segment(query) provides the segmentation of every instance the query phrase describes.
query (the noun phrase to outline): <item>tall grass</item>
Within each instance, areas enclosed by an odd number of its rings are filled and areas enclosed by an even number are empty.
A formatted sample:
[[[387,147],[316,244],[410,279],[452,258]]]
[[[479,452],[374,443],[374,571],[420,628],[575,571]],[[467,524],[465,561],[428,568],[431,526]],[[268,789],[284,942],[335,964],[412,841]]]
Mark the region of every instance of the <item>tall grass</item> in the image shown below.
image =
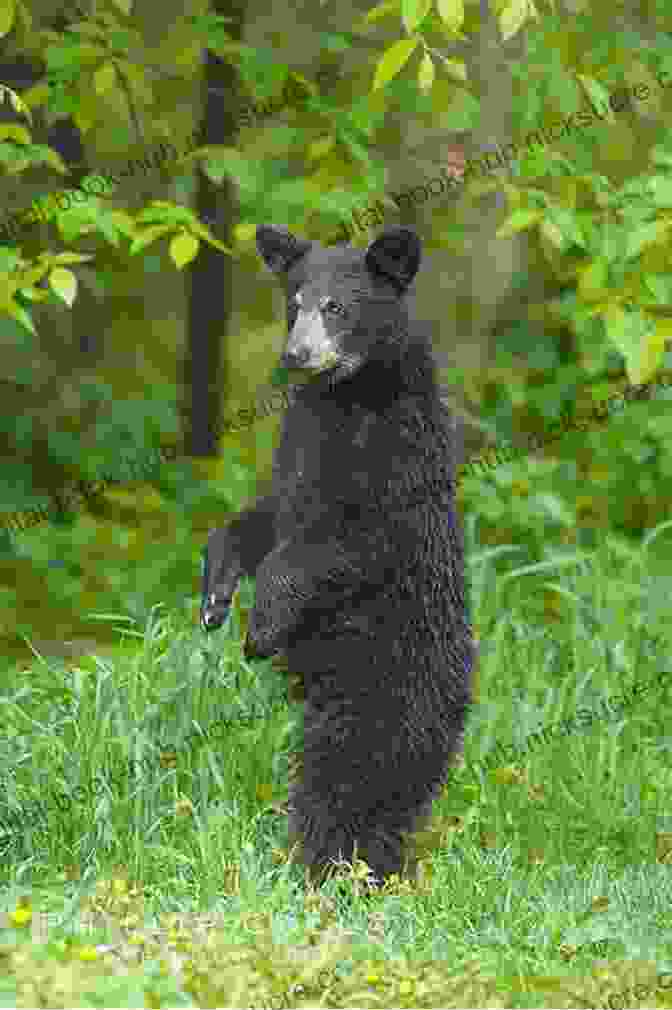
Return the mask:
[[[362,866],[310,893],[299,867],[286,861],[285,815],[288,767],[296,742],[301,707],[287,702],[286,675],[275,661],[246,662],[241,655],[238,611],[229,626],[209,638],[157,608],[141,629],[127,621],[119,637],[137,644],[105,659],[94,656],[69,669],[38,659],[27,669],[14,669],[1,690],[3,732],[0,744],[0,879],[7,918],[0,953],[0,1006],[570,1007],[620,1005],[618,993],[653,992],[656,972],[670,971],[672,797],[669,591],[668,563],[655,554],[669,523],[636,548],[608,535],[593,549],[547,549],[536,564],[520,564],[520,547],[478,547],[473,523],[467,523],[473,615],[482,646],[477,696],[467,729],[464,760],[451,776],[428,829],[415,838],[421,880],[369,893]],[[525,743],[539,730],[573,717],[579,707],[597,713],[590,724]],[[619,710],[607,702],[619,695],[632,699]],[[504,766],[495,747],[510,745]]]

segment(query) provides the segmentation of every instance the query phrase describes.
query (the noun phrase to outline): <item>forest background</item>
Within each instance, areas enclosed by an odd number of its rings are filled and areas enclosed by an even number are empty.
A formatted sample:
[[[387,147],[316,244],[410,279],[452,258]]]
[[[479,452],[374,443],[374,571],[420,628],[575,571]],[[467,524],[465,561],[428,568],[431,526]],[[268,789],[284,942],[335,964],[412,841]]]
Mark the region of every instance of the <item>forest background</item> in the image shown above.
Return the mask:
[[[247,430],[222,432],[222,420],[287,378],[274,368],[284,329],[281,293],[259,265],[253,238],[257,223],[272,221],[324,242],[364,204],[385,206],[387,222],[417,227],[427,253],[411,309],[433,323],[446,398],[465,424],[467,457],[497,443],[522,445],[557,421],[670,367],[672,152],[670,15],[663,0],[640,4],[566,3],[400,0],[377,5],[306,3],[289,33],[285,13],[253,0],[192,4],[169,0],[159,19],[150,0],[76,0],[54,13],[52,1],[0,0],[2,115],[0,126],[1,206],[8,214],[61,187],[78,187],[94,172],[111,174],[118,184],[111,193],[79,200],[0,247],[0,327],[3,350],[0,509],[8,513],[62,505],[54,523],[18,534],[0,533],[0,653],[10,662],[31,657],[26,638],[50,655],[67,656],[118,636],[90,614],[96,610],[142,623],[158,603],[194,616],[206,530],[240,507],[267,473],[279,417],[262,417]],[[465,512],[476,519],[481,544],[522,546],[534,562],[551,545],[589,545],[608,531],[636,541],[669,514],[671,480],[669,390],[632,406],[595,432],[573,432],[526,459],[465,481],[460,493]],[[70,489],[123,470],[120,462],[161,450],[178,447],[178,459],[152,471],[151,479],[107,487],[79,510],[67,509]],[[516,158],[493,156],[495,172],[473,175],[443,196],[398,207],[388,196],[507,148]],[[168,140],[186,155],[146,172],[116,172]],[[591,113],[589,127],[551,132],[549,125]],[[352,240],[364,245],[378,230],[375,219]],[[545,143],[524,143],[543,123]]]

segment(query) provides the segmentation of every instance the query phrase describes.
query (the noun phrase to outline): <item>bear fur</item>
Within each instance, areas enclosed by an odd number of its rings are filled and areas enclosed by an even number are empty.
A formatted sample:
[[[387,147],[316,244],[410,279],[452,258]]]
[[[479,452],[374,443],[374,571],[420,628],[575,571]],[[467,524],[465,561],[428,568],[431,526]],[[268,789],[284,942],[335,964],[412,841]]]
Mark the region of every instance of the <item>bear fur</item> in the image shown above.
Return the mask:
[[[410,326],[403,298],[420,265],[420,241],[410,229],[388,229],[364,250],[345,245],[325,248],[272,225],[257,229],[257,247],[268,268],[283,279],[287,293],[288,340],[280,363],[306,377],[287,410],[275,459],[271,492],[221,530],[211,531],[205,553],[201,625],[208,631],[224,623],[240,574],[256,575],[256,604],[250,614],[246,656],[283,652],[290,672],[302,676],[305,694],[303,755],[300,776],[290,784],[289,842],[299,842],[301,859],[318,881],[333,859],[353,860],[353,844],[380,880],[403,870],[405,836],[426,821],[455,753],[460,749],[469,704],[474,650],[465,597],[463,544],[454,497],[458,450],[456,425],[440,400],[429,340]]]

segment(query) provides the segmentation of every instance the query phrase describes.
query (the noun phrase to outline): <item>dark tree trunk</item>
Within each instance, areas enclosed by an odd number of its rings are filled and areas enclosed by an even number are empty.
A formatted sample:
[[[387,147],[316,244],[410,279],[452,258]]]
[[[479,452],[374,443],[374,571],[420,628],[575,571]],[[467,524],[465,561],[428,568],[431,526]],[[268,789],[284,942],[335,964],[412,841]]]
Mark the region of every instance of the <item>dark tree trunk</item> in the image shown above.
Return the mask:
[[[215,456],[217,452],[217,431],[219,426],[221,393],[224,378],[222,350],[232,312],[232,263],[231,258],[204,243],[190,269],[188,292],[188,335],[184,365],[184,400],[182,409],[185,453],[195,457]],[[203,87],[202,143],[235,146],[238,124],[238,90],[236,69],[207,51]],[[231,229],[236,222],[237,206],[234,188],[228,179],[216,187],[199,168],[195,210],[220,240],[229,245],[231,241]],[[213,0],[212,8],[215,13],[232,18],[227,29],[234,40],[241,40],[246,0]]]

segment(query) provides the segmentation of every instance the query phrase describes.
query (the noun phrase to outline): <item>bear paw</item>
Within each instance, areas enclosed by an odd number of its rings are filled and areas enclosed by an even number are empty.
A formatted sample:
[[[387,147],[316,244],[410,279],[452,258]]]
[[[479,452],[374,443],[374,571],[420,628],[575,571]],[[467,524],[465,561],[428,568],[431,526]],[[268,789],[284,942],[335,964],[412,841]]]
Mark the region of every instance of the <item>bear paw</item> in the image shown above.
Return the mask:
[[[231,602],[231,598],[222,597],[213,592],[208,595],[202,606],[200,620],[201,628],[206,632],[210,632],[219,628],[223,625],[227,618],[229,613]]]
[[[258,613],[255,607],[249,614],[247,631],[243,645],[244,658],[267,658],[280,651],[272,627],[261,627]]]

